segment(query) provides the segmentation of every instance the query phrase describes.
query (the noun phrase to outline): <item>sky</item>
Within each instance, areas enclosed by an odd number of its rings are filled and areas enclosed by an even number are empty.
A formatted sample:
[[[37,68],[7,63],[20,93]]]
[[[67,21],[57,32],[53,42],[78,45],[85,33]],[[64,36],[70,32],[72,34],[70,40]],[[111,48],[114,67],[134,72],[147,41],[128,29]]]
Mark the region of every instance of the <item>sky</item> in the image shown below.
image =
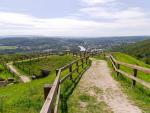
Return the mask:
[[[150,0],[0,0],[0,35],[36,35],[49,36],[80,37],[93,37],[114,36],[129,36],[146,35],[150,35]]]

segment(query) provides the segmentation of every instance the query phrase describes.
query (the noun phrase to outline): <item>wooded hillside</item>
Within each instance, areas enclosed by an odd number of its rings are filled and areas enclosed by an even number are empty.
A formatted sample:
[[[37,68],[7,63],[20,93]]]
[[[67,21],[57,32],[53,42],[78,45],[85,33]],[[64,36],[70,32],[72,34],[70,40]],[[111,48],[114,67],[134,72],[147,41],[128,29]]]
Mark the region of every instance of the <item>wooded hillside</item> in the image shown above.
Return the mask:
[[[120,46],[116,46],[112,48],[112,51],[119,52],[117,51],[122,52],[123,52],[136,57],[141,60],[142,60],[148,64],[150,64],[150,39],[148,39],[146,40],[130,44],[123,44]]]

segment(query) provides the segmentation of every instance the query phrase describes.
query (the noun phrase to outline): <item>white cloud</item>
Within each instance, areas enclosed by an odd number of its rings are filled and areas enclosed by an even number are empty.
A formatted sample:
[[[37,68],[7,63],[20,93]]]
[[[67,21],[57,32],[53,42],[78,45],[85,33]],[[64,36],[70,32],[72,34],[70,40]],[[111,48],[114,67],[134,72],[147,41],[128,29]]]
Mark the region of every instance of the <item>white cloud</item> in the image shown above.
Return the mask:
[[[111,4],[116,3],[119,1],[117,0],[82,0],[82,2],[86,5],[78,10],[80,11],[72,16],[71,16],[59,18],[39,18],[29,15],[10,12],[0,12],[0,35],[35,35],[56,36],[107,36],[128,35],[150,35],[150,25],[149,12],[145,12],[142,8],[136,7],[121,8],[121,9],[116,6],[111,7],[107,7],[107,3],[111,6]]]
[[[116,1],[117,0],[80,0],[84,3],[86,3],[86,4],[91,6],[94,5],[104,4]]]
[[[150,15],[146,12],[142,11],[142,9],[140,8],[134,7],[136,8],[130,8],[122,10],[118,9],[119,10],[114,9],[116,10],[111,9],[107,9],[102,7],[86,7],[88,8],[84,8],[80,9],[80,13],[85,14],[86,14],[90,17],[93,18],[97,18],[102,19],[100,18],[107,19],[125,19],[132,18],[136,19],[134,18],[139,18],[148,16]]]
[[[37,18],[29,15],[14,13],[10,13],[0,12],[0,35],[36,35],[55,36],[103,36],[122,35],[135,35],[150,34],[149,30],[147,29],[150,29],[150,19],[146,18],[140,18],[134,19],[130,18],[126,19],[119,19],[114,21],[106,22],[95,21],[85,20],[73,18],[54,18],[50,19],[46,18]]]

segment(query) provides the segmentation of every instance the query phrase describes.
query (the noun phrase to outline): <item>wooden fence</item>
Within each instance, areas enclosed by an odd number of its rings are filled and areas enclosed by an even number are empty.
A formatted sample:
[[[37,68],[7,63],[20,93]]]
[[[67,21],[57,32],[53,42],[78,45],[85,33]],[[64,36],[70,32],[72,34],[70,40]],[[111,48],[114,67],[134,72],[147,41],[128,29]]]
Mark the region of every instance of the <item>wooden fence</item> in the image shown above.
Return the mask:
[[[121,74],[131,79],[132,79],[132,85],[135,86],[137,81],[137,83],[139,83],[144,86],[148,88],[150,88],[150,83],[144,81],[138,78],[137,73],[138,75],[138,71],[141,71],[147,74],[150,74],[150,69],[142,67],[135,65],[130,64],[118,61],[111,55],[109,55],[109,58],[115,71],[117,72],[117,77],[120,73]],[[120,66],[123,66],[133,69],[133,75],[127,73],[121,70],[120,71]]]
[[[84,57],[72,62],[72,63],[69,64],[61,68],[56,70],[56,75],[57,75],[55,80],[53,84],[54,85],[46,85],[44,88],[44,93],[45,99],[46,99],[40,112],[41,113],[56,113],[58,112],[58,108],[60,99],[60,92],[61,88],[60,87],[63,82],[69,78],[72,79],[72,75],[74,72],[78,72],[79,76],[83,76],[82,75],[88,68],[91,63],[90,59],[89,61],[89,56],[85,57]],[[67,74],[62,78],[61,77],[61,73],[66,70],[69,70],[69,73]],[[82,67],[83,69],[83,70],[80,74],[79,72],[79,68]],[[81,64],[78,63],[81,62]],[[75,65],[74,67],[72,66]]]

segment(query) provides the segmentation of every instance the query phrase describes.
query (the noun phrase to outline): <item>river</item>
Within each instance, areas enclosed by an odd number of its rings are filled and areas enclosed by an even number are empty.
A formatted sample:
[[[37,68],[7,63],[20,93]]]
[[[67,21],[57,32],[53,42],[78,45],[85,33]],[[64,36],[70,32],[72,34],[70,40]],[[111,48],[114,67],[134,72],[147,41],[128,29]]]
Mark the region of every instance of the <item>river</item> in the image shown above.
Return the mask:
[[[87,51],[85,50],[87,49],[82,46],[78,46],[80,49],[80,51]]]

